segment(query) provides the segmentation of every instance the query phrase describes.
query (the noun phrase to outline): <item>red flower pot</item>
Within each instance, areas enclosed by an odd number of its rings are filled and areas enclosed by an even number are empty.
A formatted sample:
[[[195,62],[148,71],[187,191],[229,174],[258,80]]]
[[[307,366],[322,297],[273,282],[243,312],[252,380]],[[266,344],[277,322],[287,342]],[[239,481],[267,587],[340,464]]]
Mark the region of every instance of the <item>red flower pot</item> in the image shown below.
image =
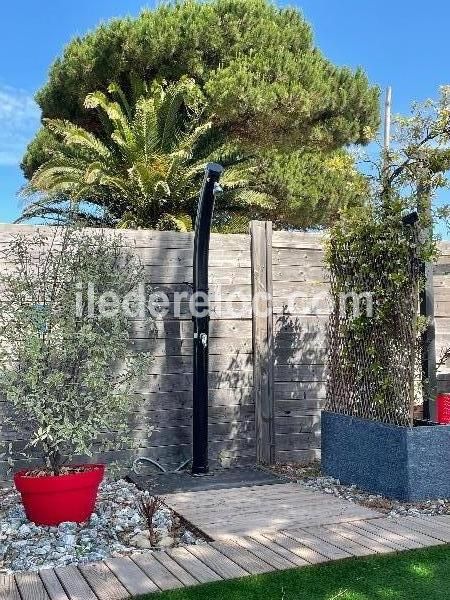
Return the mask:
[[[22,470],[14,475],[14,483],[21,496],[27,518],[38,525],[55,526],[65,521],[76,522],[84,522],[90,517],[94,509],[99,486],[104,476],[105,466],[100,464],[91,465],[76,465],[86,468],[83,471],[56,476],[52,475],[39,477],[27,476],[28,470]]]

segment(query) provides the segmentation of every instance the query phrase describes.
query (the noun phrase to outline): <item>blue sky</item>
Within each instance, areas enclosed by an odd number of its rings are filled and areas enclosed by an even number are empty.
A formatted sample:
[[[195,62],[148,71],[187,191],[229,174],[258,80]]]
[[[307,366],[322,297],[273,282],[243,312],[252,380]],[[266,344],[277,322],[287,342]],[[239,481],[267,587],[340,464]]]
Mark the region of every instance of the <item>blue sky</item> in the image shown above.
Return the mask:
[[[384,0],[305,0],[301,2],[288,2],[301,9],[313,28],[317,45],[334,63],[353,67],[363,66],[371,81],[383,87],[390,84],[393,88],[393,112],[407,112],[412,101],[436,95],[439,86],[450,82],[450,73],[448,43],[450,15],[450,4],[442,0],[432,0],[428,2]],[[141,8],[153,3],[131,0],[48,0],[41,2],[25,0],[2,3],[0,27],[0,222],[10,222],[20,214],[20,200],[15,195],[23,183],[19,165],[25,146],[39,125],[39,112],[33,101],[34,92],[45,82],[49,66],[73,36],[80,35],[93,28],[101,21],[116,16],[138,14]]]

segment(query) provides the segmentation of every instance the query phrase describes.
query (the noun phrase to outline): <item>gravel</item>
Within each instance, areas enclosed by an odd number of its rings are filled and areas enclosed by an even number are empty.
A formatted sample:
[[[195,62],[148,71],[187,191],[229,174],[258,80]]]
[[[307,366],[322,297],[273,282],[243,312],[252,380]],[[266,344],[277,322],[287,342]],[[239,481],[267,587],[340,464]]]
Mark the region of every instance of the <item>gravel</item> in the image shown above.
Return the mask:
[[[354,485],[342,485],[338,479],[322,475],[319,462],[311,465],[302,465],[289,463],[275,465],[271,470],[277,474],[302,484],[311,489],[323,492],[345,500],[359,504],[379,511],[391,517],[405,516],[438,515],[450,514],[450,499],[440,499],[423,502],[408,503],[390,499],[361,490]]]
[[[138,510],[138,501],[141,496],[149,496],[148,492],[140,492],[134,485],[123,480],[113,482],[109,481],[103,483],[100,489],[95,512],[88,522],[79,525],[71,522],[62,523],[57,527],[40,527],[28,521],[25,515],[19,495],[14,489],[0,489],[0,573],[13,573],[19,571],[32,571],[71,564],[78,564],[101,560],[107,557],[128,555],[137,551],[153,552],[163,548],[202,543],[203,540],[187,529],[185,524],[166,506],[160,507],[153,518],[156,545],[151,546],[146,525]]]

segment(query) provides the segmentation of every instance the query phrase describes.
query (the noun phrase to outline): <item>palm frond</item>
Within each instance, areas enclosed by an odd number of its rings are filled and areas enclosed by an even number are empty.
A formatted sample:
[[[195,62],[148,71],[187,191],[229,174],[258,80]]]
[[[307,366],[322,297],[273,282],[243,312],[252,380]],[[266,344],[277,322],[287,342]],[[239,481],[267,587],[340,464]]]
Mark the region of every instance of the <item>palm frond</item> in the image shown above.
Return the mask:
[[[108,158],[111,153],[108,147],[102,142],[92,133],[66,120],[52,119],[44,119],[45,126],[58,136],[63,138],[66,144],[70,146],[78,145],[85,149],[89,150],[101,157]]]

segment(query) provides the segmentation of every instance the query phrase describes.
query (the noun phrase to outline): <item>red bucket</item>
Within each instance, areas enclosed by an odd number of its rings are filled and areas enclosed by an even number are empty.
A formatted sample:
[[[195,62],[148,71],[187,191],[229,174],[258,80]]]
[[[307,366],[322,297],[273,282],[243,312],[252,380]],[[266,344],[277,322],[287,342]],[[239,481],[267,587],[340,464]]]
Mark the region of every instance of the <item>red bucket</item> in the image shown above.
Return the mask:
[[[437,413],[437,419],[438,423],[443,424],[450,424],[450,393],[442,393],[437,395],[437,407],[436,405]]]
[[[100,464],[91,465],[77,465],[85,467],[83,471],[56,476],[52,475],[36,477],[26,475],[29,470],[22,470],[14,475],[14,482],[17,489],[21,494],[22,500],[27,518],[38,525],[56,526],[65,521],[81,523],[89,519],[94,509],[99,486],[104,476],[105,466]]]

